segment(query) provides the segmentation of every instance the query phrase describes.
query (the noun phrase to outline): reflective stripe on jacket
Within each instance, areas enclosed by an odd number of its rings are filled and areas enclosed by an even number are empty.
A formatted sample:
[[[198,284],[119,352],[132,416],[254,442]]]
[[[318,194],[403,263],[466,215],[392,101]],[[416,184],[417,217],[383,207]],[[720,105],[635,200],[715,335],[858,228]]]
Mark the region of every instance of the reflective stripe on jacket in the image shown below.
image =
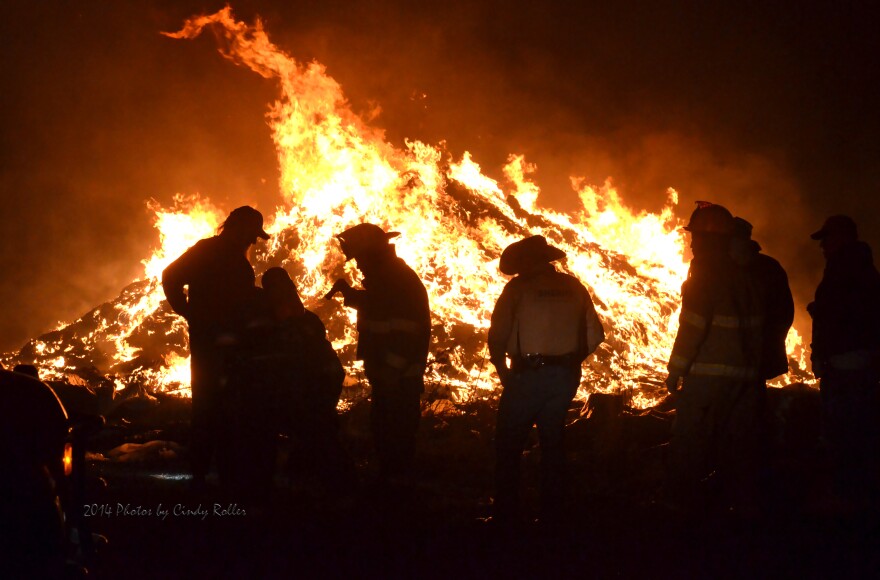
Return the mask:
[[[366,366],[373,367],[379,365],[402,371],[404,377],[419,377],[424,371],[428,358],[431,327],[431,319],[427,291],[417,274],[391,251],[385,261],[363,278],[364,290],[352,290],[346,295],[345,304],[358,310],[357,328],[358,332],[357,358],[364,361]]]
[[[764,322],[764,301],[759,282],[744,269],[731,263],[709,266],[699,263],[692,263],[688,279],[682,287],[682,309],[679,328],[668,365],[670,374],[745,379],[759,378]]]

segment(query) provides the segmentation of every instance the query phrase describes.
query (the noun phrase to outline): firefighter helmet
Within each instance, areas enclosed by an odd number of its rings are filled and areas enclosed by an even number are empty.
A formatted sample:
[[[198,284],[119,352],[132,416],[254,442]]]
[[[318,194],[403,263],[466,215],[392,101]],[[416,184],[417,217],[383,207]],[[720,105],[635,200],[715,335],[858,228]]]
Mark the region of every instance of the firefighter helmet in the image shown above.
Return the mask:
[[[730,235],[734,233],[735,224],[733,216],[727,209],[722,206],[708,202],[697,202],[698,207],[694,211],[691,216],[689,223],[684,229],[689,232],[694,233],[703,233],[725,235]]]
[[[401,234],[398,232],[386,232],[378,226],[368,223],[361,223],[346,230],[336,236],[339,239],[346,261],[372,252],[387,245],[390,239]]]

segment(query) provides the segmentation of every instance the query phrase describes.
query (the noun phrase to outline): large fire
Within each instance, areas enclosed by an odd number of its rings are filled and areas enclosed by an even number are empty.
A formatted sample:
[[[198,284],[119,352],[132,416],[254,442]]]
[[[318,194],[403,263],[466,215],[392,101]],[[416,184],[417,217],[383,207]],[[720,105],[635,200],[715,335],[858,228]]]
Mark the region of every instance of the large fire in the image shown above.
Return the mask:
[[[582,203],[583,209],[571,216],[538,207],[539,187],[529,178],[536,168],[520,155],[510,155],[504,184],[487,177],[467,152],[457,161],[442,147],[411,140],[397,148],[352,111],[339,85],[319,63],[301,64],[273,44],[258,21],[252,26],[235,20],[228,7],[212,15],[192,18],[170,38],[193,39],[209,26],[217,35],[222,56],[280,84],[280,97],[269,107],[268,117],[279,159],[281,203],[267,223],[272,238],[255,256],[257,273],[280,264],[292,274],[308,307],[320,315],[349,372],[349,385],[362,381],[362,372],[353,358],[355,340],[353,312],[321,299],[334,279],[343,275],[356,284],[357,272],[343,260],[333,235],[365,220],[403,233],[395,241],[399,255],[419,273],[429,292],[434,324],[428,384],[459,401],[487,395],[499,385],[487,358],[485,339],[492,308],[506,281],[497,271],[501,249],[526,235],[541,234],[568,254],[560,266],[583,281],[592,293],[609,337],[586,367],[582,391],[628,392],[633,406],[646,408],[662,396],[665,367],[676,331],[680,287],[686,275],[685,241],[674,212],[679,196],[671,188],[661,213],[635,212],[627,208],[610,182],[596,188],[575,177],[570,180]],[[137,382],[153,390],[188,394],[189,366],[184,322],[167,309],[159,281],[162,269],[197,240],[213,235],[226,212],[199,197],[178,196],[172,208],[153,207],[161,245],[144,263],[144,278],[131,284],[115,301],[96,308],[81,319],[30,342],[19,354],[3,359],[38,363],[45,378],[109,376],[121,388]],[[782,384],[807,379],[804,348],[799,334],[792,329],[788,341],[792,373],[776,382]]]

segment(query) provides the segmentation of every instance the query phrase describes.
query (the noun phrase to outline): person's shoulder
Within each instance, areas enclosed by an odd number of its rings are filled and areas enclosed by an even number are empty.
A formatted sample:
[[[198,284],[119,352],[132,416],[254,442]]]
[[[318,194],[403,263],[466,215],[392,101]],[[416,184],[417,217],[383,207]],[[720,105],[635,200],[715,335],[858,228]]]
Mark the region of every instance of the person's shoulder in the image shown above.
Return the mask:
[[[395,255],[389,263],[389,271],[393,272],[397,275],[402,275],[408,277],[414,277],[418,278],[418,275],[415,271],[406,261]]]
[[[188,249],[185,254],[194,256],[207,254],[215,252],[220,248],[219,236],[214,236],[207,238],[201,239]]]
[[[309,310],[305,310],[302,316],[303,323],[311,327],[315,328],[319,328],[323,331],[326,330],[323,322],[318,315],[313,312]]]
[[[859,240],[852,245],[850,250],[853,256],[853,259],[861,265],[873,265],[873,253],[871,247],[864,241]]]
[[[586,287],[580,279],[573,275],[559,270],[554,270],[550,275],[557,279],[560,283],[569,285],[579,291],[588,292]]]
[[[768,271],[782,271],[784,274],[784,268],[778,260],[762,252],[755,255],[756,264],[761,268]]]
[[[391,283],[401,284],[409,288],[418,288],[425,289],[424,284],[416,271],[401,258],[395,257],[390,269],[388,271],[388,275]]]

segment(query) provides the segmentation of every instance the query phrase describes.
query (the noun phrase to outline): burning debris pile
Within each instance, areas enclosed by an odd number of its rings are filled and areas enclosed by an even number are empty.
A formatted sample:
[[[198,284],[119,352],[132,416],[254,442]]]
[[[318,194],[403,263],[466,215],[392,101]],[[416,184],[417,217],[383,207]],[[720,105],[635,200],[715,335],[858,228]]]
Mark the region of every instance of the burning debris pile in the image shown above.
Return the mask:
[[[339,86],[319,63],[301,64],[272,44],[259,22],[252,26],[235,20],[228,7],[215,14],[191,19],[172,38],[195,38],[207,27],[216,34],[222,56],[280,84],[280,95],[267,114],[279,158],[281,202],[267,228],[272,237],[254,258],[257,274],[273,266],[283,266],[295,280],[307,306],[323,319],[335,348],[348,369],[350,386],[362,383],[362,372],[354,357],[354,313],[321,298],[336,277],[346,277],[356,285],[356,270],[344,262],[333,236],[363,220],[403,233],[395,240],[398,254],[419,273],[428,291],[434,315],[428,386],[457,401],[486,397],[498,384],[488,360],[485,340],[492,308],[504,285],[497,263],[503,247],[527,235],[541,234],[568,254],[561,267],[587,284],[609,335],[584,374],[584,389],[630,394],[632,406],[647,407],[662,395],[666,364],[676,329],[680,286],[685,276],[684,241],[673,213],[678,195],[670,188],[666,206],[658,215],[626,209],[612,186],[592,187],[573,177],[572,184],[583,204],[583,210],[572,216],[537,207],[538,187],[529,177],[537,168],[513,154],[504,168],[505,186],[485,176],[467,152],[457,162],[443,147],[409,140],[399,149],[352,111]],[[188,393],[189,371],[185,324],[165,303],[159,281],[162,269],[196,241],[214,234],[225,213],[198,196],[179,196],[170,210],[153,205],[162,246],[145,262],[144,278],[129,285],[115,300],[97,307],[77,321],[29,342],[19,353],[0,357],[4,364],[22,362],[37,364],[46,378],[114,381],[117,389],[141,385],[153,391]],[[804,348],[793,330],[788,345],[794,374],[781,382],[794,382],[805,377]]]

